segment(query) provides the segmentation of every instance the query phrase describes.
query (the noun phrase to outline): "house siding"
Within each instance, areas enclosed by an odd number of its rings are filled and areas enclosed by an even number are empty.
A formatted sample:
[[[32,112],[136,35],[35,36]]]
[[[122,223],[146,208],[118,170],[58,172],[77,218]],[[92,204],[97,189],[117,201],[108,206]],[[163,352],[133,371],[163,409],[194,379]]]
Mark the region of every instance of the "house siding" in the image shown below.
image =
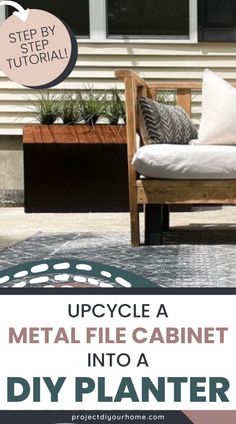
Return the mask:
[[[226,79],[236,80],[236,54],[235,43],[220,44],[216,43],[202,44],[171,44],[137,43],[86,43],[79,44],[79,54],[76,66],[68,79],[53,89],[56,93],[62,90],[75,90],[83,87],[87,84],[91,84],[97,88],[103,88],[115,86],[122,88],[124,84],[117,82],[114,78],[114,68],[132,68],[148,81],[159,80],[163,81],[178,80],[191,80],[200,81],[204,68],[210,68]],[[0,135],[20,135],[24,124],[35,122],[33,107],[29,101],[34,98],[36,91],[25,88],[10,80],[0,71]],[[192,107],[193,119],[197,124],[201,111],[201,94],[193,93],[193,103]]]

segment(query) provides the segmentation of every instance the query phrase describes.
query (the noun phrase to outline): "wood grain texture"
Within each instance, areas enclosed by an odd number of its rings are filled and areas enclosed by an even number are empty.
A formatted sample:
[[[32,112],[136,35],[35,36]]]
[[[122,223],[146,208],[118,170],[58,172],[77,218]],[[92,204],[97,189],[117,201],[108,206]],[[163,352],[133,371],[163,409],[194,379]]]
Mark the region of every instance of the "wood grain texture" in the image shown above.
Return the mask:
[[[147,87],[148,85],[145,81],[145,80],[140,77],[137,73],[130,69],[118,69],[120,70],[115,70],[115,77],[122,80],[129,77],[134,79],[137,86],[143,87]]]
[[[169,90],[174,89],[172,90],[182,89],[201,90],[202,86],[202,83],[200,82],[195,82],[190,80],[188,81],[160,81],[149,83],[150,90],[151,89],[160,89],[160,90],[164,89]]]
[[[178,89],[177,90],[177,102],[178,106],[180,106],[186,111],[189,116],[191,116],[191,91],[190,89],[186,89],[180,88]]]
[[[156,100],[157,92],[157,91],[156,87],[150,87],[149,85],[148,92],[148,97],[154,100]]]
[[[127,144],[128,164],[129,186],[130,219],[131,227],[131,244],[134,246],[139,246],[140,242],[139,217],[139,213],[137,201],[136,190],[136,184],[137,174],[135,169],[131,163],[134,155],[136,151],[136,142],[137,134],[136,136],[137,126],[137,84],[135,78],[130,76],[125,78],[126,111],[127,127]]]
[[[168,89],[166,90],[173,89],[182,89],[201,90],[202,88],[202,82],[196,82],[191,80],[187,81],[178,81],[174,80],[176,81],[160,82],[162,81],[149,83],[148,85],[152,90],[152,88],[161,89]],[[232,86],[235,87],[236,87],[236,83],[233,81],[229,81]]]
[[[137,202],[141,204],[146,204],[150,203],[155,204],[236,204],[236,180],[150,180],[137,180]]]
[[[24,126],[23,135],[23,143],[28,144],[100,144],[113,144],[111,143],[120,144],[126,144],[126,129],[125,125],[118,125],[116,126],[103,124],[99,124],[94,126],[84,125],[73,125],[67,126],[59,124],[50,125],[50,126],[37,124],[39,125],[30,125]]]

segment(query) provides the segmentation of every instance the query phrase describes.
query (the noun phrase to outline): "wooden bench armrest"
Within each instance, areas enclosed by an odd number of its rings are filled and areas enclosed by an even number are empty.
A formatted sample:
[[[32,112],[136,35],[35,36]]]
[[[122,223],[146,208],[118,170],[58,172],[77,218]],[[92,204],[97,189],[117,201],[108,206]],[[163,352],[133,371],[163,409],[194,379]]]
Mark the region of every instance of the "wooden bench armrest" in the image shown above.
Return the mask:
[[[143,79],[136,73],[132,70],[128,69],[129,70],[123,69],[119,69],[115,70],[115,77],[120,80],[124,80],[127,78],[132,78],[134,79],[137,86],[138,87],[144,87],[148,88],[148,85],[144,79]]]

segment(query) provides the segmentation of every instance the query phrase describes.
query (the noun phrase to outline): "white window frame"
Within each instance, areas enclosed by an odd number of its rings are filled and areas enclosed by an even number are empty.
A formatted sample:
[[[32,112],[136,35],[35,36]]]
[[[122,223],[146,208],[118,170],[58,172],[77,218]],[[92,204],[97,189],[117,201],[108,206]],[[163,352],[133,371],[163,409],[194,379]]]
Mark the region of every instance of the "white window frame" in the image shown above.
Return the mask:
[[[3,21],[4,23],[4,21],[6,17],[6,8],[1,6],[0,9],[0,25]]]
[[[90,24],[90,38],[82,38],[78,37],[79,43],[127,43],[138,43],[149,44],[153,43],[160,44],[181,44],[198,43],[198,23],[197,19],[198,13],[197,14],[198,9],[197,4],[198,0],[189,0],[189,19],[190,25],[189,38],[187,39],[176,38],[176,39],[147,39],[136,38],[134,39],[125,37],[123,38],[107,38],[107,31],[106,26],[107,22],[106,13],[106,0],[89,0]],[[0,7],[0,24],[4,21],[6,16],[5,7]]]
[[[107,32],[106,25],[107,21],[106,16],[106,0],[90,0],[90,38],[86,40],[80,40],[80,42],[95,42],[99,43],[103,42],[110,43],[156,43],[160,44],[167,43],[169,44],[174,43],[186,43],[186,44],[198,42],[198,0],[189,0],[189,38],[187,39],[178,38],[174,39],[158,39],[138,38],[132,39],[131,37],[107,38]]]

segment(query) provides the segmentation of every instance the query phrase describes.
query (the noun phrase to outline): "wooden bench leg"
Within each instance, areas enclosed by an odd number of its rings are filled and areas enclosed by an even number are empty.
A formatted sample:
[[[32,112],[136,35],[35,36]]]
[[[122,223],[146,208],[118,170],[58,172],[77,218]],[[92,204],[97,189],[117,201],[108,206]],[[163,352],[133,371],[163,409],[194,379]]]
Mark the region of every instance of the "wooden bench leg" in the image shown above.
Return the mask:
[[[170,205],[163,205],[163,218],[162,227],[163,231],[169,231],[170,223]]]
[[[137,204],[136,197],[136,187],[134,187],[132,191],[132,187],[130,190],[130,199],[129,197],[130,203],[130,219],[131,239],[131,244],[134,248],[140,246],[140,231],[139,210],[139,205]]]
[[[139,214],[138,207],[132,211],[132,212],[130,216],[131,234],[131,244],[133,247],[137,247],[140,246],[140,231],[139,218]]]
[[[155,204],[146,204],[145,207],[145,245],[161,245],[162,243],[163,218],[163,205]]]

